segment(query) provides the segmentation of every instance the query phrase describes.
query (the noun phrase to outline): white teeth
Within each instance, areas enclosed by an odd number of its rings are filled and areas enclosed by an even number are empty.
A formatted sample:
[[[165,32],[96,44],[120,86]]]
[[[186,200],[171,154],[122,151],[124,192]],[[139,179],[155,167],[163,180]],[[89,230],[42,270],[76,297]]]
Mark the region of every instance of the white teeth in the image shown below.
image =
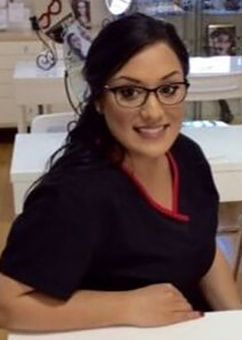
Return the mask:
[[[154,134],[159,132],[165,129],[165,127],[163,126],[161,127],[153,128],[149,128],[145,127],[139,128],[138,129],[140,132],[151,133],[153,134],[154,132]]]
[[[161,125],[163,126],[153,127],[138,127],[134,129],[144,138],[150,138],[154,139],[158,138],[163,137],[164,133],[164,132],[168,126],[169,125]]]

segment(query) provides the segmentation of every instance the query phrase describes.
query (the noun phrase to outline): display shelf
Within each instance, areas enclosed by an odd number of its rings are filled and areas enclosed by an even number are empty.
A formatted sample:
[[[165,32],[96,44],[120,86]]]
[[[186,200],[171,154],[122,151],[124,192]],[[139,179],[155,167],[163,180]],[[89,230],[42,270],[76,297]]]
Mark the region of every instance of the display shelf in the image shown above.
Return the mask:
[[[37,40],[36,34],[30,31],[22,31],[22,32],[18,30],[8,30],[4,31],[0,31],[0,42],[8,42],[19,41],[17,42],[26,41],[33,41]]]
[[[202,10],[203,14],[208,15],[225,16],[231,16],[229,17],[233,16],[242,15],[242,9],[238,10],[235,11],[235,10],[217,9],[211,9],[207,10]]]

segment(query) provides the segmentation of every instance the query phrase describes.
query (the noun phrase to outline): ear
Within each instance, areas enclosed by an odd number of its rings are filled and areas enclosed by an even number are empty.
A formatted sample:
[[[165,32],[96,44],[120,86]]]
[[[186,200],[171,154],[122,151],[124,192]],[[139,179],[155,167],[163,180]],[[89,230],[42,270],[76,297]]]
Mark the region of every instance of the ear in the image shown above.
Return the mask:
[[[100,107],[100,103],[99,102],[95,102],[95,107],[97,112],[100,113],[101,112]]]
[[[96,110],[98,113],[99,114],[103,114],[102,111],[102,106],[100,101],[99,100],[95,102],[95,106]]]

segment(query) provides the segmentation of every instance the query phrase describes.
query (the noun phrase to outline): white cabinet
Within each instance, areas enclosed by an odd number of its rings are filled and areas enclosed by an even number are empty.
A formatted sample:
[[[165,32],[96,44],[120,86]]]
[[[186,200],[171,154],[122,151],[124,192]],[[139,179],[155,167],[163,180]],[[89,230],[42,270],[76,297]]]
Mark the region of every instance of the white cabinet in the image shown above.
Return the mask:
[[[35,60],[36,57],[41,50],[42,47],[40,42],[36,40],[35,36],[30,33],[17,33],[1,32],[0,35],[0,127],[17,127],[17,106],[15,102],[15,99],[13,87],[13,74],[16,62],[21,61]],[[29,111],[33,110],[36,108],[30,108]]]

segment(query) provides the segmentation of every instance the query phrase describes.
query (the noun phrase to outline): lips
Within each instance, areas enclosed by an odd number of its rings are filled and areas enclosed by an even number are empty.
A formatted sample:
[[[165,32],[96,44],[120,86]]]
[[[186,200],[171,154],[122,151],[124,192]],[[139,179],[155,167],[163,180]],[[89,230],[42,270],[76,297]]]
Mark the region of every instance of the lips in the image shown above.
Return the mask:
[[[160,138],[164,136],[164,134],[169,126],[169,124],[163,124],[165,125],[155,126],[149,126],[135,127],[134,129],[138,134],[144,138],[155,139]]]

